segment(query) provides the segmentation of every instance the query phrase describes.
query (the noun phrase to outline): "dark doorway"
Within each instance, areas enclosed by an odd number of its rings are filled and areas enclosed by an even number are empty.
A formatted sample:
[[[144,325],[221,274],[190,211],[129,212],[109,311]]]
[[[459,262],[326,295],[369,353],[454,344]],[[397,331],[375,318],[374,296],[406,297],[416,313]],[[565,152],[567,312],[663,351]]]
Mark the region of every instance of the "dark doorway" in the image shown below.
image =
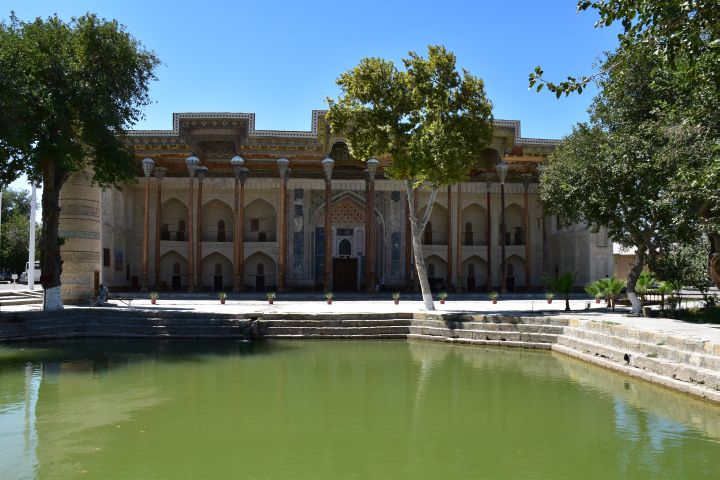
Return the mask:
[[[335,291],[357,291],[357,282],[358,262],[356,258],[333,258],[333,286]]]
[[[467,291],[474,292],[476,289],[476,285],[475,268],[474,264],[469,264],[468,266],[467,285],[466,284]]]
[[[214,274],[213,281],[214,291],[223,291],[223,281],[222,266],[220,263],[216,263],[214,270]]]
[[[506,287],[508,292],[513,292],[515,289],[515,284],[514,267],[512,264],[508,264],[506,268],[507,273],[506,278]]]
[[[172,290],[177,291],[181,290],[181,279],[180,264],[176,262],[173,266],[172,285]]]
[[[256,268],[255,287],[255,291],[265,291],[265,278],[264,265],[263,263],[259,263]]]

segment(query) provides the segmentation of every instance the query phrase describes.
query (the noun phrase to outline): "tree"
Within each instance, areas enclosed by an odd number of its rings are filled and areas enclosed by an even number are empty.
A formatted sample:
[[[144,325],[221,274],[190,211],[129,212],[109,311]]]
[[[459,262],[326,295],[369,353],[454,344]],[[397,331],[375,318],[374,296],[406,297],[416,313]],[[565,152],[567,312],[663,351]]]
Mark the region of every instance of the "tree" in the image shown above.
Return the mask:
[[[636,281],[646,263],[653,264],[664,247],[691,240],[703,224],[696,211],[703,200],[693,192],[684,197],[680,192],[687,191],[687,179],[701,177],[712,154],[711,144],[697,137],[706,138],[707,129],[668,123],[666,111],[659,107],[679,93],[672,82],[663,89],[657,86],[673,75],[664,68],[665,60],[643,45],[622,48],[608,57],[605,63],[610,66],[598,82],[601,90],[592,103],[590,124],[579,124],[550,157],[541,174],[540,193],[547,211],[566,223],[585,222],[595,229],[607,226],[610,237],[624,246],[636,248],[636,261],[627,278],[628,296],[636,313],[642,308],[635,292]]]
[[[44,309],[61,309],[60,282],[62,263],[60,256],[59,219],[59,191],[71,173],[82,170],[90,170],[96,183],[103,187],[134,181],[137,171],[132,151],[123,144],[122,133],[142,116],[140,107],[149,104],[148,83],[155,78],[154,71],[159,62],[154,53],[148,51],[117,22],[100,19],[93,14],[88,14],[65,23],[56,16],[24,23],[12,14],[8,22],[0,23],[0,115],[0,182],[8,183],[22,173],[26,173],[30,179],[43,185],[42,208],[42,282],[45,292]]]
[[[333,131],[344,135],[348,140],[351,152],[355,158],[366,160],[374,156],[388,155],[392,160],[385,170],[385,175],[405,182],[410,215],[410,224],[415,264],[426,309],[434,310],[422,249],[421,235],[430,217],[439,187],[463,181],[479,155],[490,144],[493,129],[492,104],[486,97],[483,81],[464,70],[460,73],[456,69],[456,57],[441,46],[429,46],[427,59],[412,52],[403,60],[405,71],[398,70],[392,62],[378,58],[365,58],[353,69],[344,73],[336,80],[343,93],[337,100],[328,98],[329,110],[327,117]],[[413,201],[415,192],[427,184],[431,190],[428,205],[421,219]]]
[[[30,223],[29,219],[30,205],[29,193],[24,190],[7,190],[2,192],[2,227],[0,241],[0,268],[6,268],[12,273],[18,273],[23,271],[28,258],[29,233]],[[36,232],[41,232],[40,226],[36,226]],[[36,233],[36,243],[41,237]]]
[[[717,187],[720,181],[720,116],[716,112],[720,101],[720,4],[716,0],[580,0],[577,4],[578,11],[593,9],[600,15],[595,27],[606,27],[618,21],[622,24],[619,52],[640,48],[657,59],[657,66],[647,73],[646,83],[656,96],[655,113],[662,121],[658,123],[669,133],[667,141],[673,145],[664,152],[681,157],[690,151],[690,159],[702,152],[705,156],[704,165],[699,169],[697,165],[677,163],[678,169],[676,175],[683,180],[676,183],[671,196],[677,200],[678,210],[685,209],[677,218],[682,219],[692,217],[697,220],[697,228],[707,236],[709,251],[707,268],[714,283],[720,288],[720,191]],[[556,83],[544,79],[542,67],[537,67],[529,77],[530,87],[536,86],[538,92],[545,86],[559,98],[562,94],[581,93],[590,82],[610,75],[612,70],[623,70],[622,62],[604,61],[596,73],[578,77],[568,77],[566,81]]]
[[[565,311],[570,311],[569,296],[572,291],[575,279],[575,275],[569,272],[563,274],[555,277],[545,277],[545,283],[554,293],[562,295],[565,301]]]

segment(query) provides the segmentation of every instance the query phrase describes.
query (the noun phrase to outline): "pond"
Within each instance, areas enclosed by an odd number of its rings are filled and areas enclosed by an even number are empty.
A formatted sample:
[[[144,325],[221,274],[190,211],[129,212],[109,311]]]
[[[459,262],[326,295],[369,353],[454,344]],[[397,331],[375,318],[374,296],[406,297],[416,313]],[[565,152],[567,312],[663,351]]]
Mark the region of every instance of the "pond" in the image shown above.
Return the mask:
[[[720,407],[548,352],[397,341],[296,341],[238,342],[105,340],[87,339],[0,345],[0,479],[456,479],[717,479],[720,471]]]

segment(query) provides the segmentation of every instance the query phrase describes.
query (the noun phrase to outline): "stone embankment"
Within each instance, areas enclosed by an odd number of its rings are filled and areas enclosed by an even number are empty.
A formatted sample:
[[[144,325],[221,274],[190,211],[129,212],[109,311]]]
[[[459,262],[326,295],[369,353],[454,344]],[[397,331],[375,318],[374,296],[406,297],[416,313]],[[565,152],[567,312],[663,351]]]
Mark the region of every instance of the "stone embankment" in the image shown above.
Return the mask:
[[[561,316],[514,316],[447,313],[344,313],[330,314],[248,313],[240,314],[184,311],[180,310],[102,309],[76,308],[54,313],[36,312],[1,313],[0,318],[0,341],[52,338],[91,337],[313,339],[410,339],[474,345],[488,345],[549,350],[567,355],[658,384],[716,402],[720,402],[720,345],[706,340],[634,328],[607,321],[582,320]]]

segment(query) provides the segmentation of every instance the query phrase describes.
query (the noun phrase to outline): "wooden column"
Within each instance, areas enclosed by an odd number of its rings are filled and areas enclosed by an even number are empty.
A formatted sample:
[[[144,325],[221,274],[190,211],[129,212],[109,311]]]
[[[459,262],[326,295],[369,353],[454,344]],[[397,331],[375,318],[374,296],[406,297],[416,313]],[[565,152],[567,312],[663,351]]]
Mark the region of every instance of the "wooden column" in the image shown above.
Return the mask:
[[[155,250],[155,258],[154,273],[155,279],[154,283],[156,289],[159,289],[161,284],[160,277],[160,241],[161,231],[162,209],[162,185],[161,183],[166,174],[167,169],[163,167],[157,167],[155,170],[155,174],[157,182],[156,205],[155,230],[154,244]]]
[[[234,210],[233,233],[233,264],[234,268],[233,277],[233,292],[240,292],[240,285],[242,281],[239,272],[240,267],[239,263],[240,259],[239,252],[239,241],[240,241],[238,233],[239,223],[239,215],[240,211],[239,204],[239,178],[236,174],[234,184],[234,204],[233,206]]]
[[[409,203],[412,200],[408,198],[405,192],[406,199],[405,206],[405,220],[406,218],[405,227],[405,283],[406,289],[411,287],[411,259],[412,247],[411,230],[409,218],[410,214]]]
[[[447,266],[448,264],[447,273],[446,286],[447,290],[450,290],[452,285],[452,274],[453,268],[452,255],[453,251],[452,244],[453,225],[452,220],[452,194],[451,185],[448,185],[447,190],[447,216],[448,228],[447,251]]]
[[[279,194],[279,210],[278,221],[279,225],[278,252],[278,282],[277,289],[279,293],[285,291],[286,270],[287,248],[287,214],[287,187],[288,171],[287,166],[289,162],[284,158],[279,160],[286,160],[285,166],[285,170],[280,170],[280,180],[281,186]]]
[[[462,213],[461,215],[462,205],[461,184],[458,182],[457,191],[456,207],[457,219],[457,228],[456,251],[456,260],[457,282],[457,292],[463,292],[462,278],[463,274],[462,269],[462,243],[461,239],[462,221]]]
[[[198,167],[196,174],[198,177],[198,187],[197,210],[197,223],[196,227],[197,231],[196,246],[196,274],[194,280],[194,288],[202,290],[202,241],[203,243],[202,214],[203,182],[204,178],[207,173],[207,167]]]
[[[324,230],[324,274],[323,287],[325,292],[329,292],[332,291],[332,211],[332,190],[331,179],[325,177],[325,207]]]
[[[531,178],[531,174],[523,174],[524,198],[524,232],[525,254],[525,264],[526,290],[529,290],[530,284],[530,257],[529,212],[529,187]]]
[[[144,224],[142,254],[141,291],[148,291],[148,278],[149,234],[149,172],[145,175],[144,216]]]
[[[194,214],[194,200],[193,196],[194,182],[194,173],[190,173],[189,180],[188,219],[188,240],[188,283],[187,288],[191,293],[195,288],[195,278],[194,255],[195,250],[194,235],[194,224],[193,220]]]
[[[504,182],[501,182],[501,256],[501,269],[500,288],[502,293],[507,293],[506,272],[506,249],[505,240],[506,234],[505,211],[505,186]]]
[[[369,227],[370,221],[369,198],[370,183],[369,176],[369,172],[366,168],[363,172],[365,183],[365,197],[366,201],[365,216],[365,233],[364,237],[365,241],[365,270],[363,280],[365,289],[370,290],[369,263],[370,228]]]
[[[370,172],[369,185],[367,211],[367,219],[368,239],[369,243],[366,245],[367,259],[368,284],[367,289],[371,292],[375,291],[376,278],[375,265],[376,267],[375,248],[376,244],[375,235],[374,195],[375,197],[374,181],[373,174]]]
[[[491,212],[491,186],[492,184],[490,179],[491,175],[489,173],[486,182],[486,197],[487,219],[487,229],[486,233],[487,253],[486,288],[489,292],[492,288],[492,265],[491,243],[492,234],[491,236],[492,228],[491,221],[492,217]]]
[[[236,256],[237,269],[238,291],[242,292],[245,290],[244,277],[244,218],[245,178],[245,173],[241,178],[240,182],[239,203],[238,213],[236,218],[237,228],[237,258]]]

